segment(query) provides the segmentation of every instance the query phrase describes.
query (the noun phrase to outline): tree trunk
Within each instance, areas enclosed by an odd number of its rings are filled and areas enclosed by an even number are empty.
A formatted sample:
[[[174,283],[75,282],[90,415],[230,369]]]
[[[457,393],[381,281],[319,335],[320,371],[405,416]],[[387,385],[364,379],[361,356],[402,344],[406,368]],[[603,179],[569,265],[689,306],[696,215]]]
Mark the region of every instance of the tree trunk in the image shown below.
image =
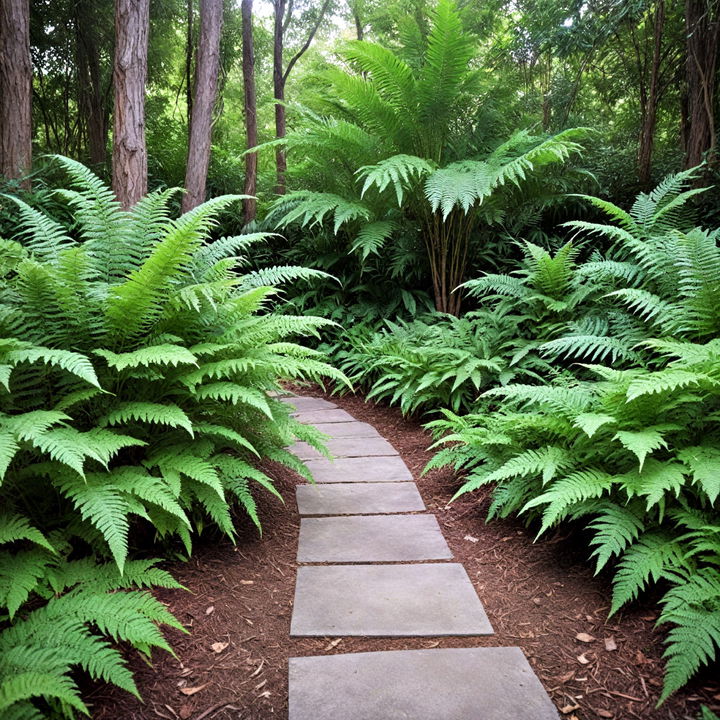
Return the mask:
[[[223,0],[200,0],[200,23],[192,113],[190,123],[189,141],[185,185],[186,191],[182,201],[182,211],[186,212],[204,202],[211,149],[213,108],[216,100],[220,60],[220,41],[223,18]]]
[[[78,104],[82,113],[87,135],[87,145],[90,162],[93,166],[105,164],[108,128],[101,74],[97,29],[92,17],[92,7],[84,0],[76,5],[75,23],[76,29],[78,76]]]
[[[256,147],[258,142],[257,129],[254,43],[252,23],[252,16],[253,0],[242,0],[241,8],[242,22],[242,52],[243,62],[242,66],[244,90],[244,106],[247,142],[247,149]],[[257,184],[257,152],[245,154],[245,175],[244,194],[256,196]],[[256,217],[256,199],[248,199],[243,201],[245,224],[253,221]]]
[[[286,0],[273,0],[274,10],[274,40],[273,63],[273,81],[275,105],[275,119],[276,139],[283,139],[286,134],[286,116],[284,102],[285,79],[283,71],[284,27],[284,18],[286,6]],[[286,154],[284,146],[277,146],[276,151],[276,194],[281,195],[285,194],[286,188]]]
[[[193,34],[193,21],[194,17],[193,0],[188,0],[187,7],[187,24],[186,47],[186,60],[185,73],[186,95],[186,104],[188,128],[188,137],[191,131],[189,131],[192,113],[193,98],[192,77],[193,47],[194,49]]]
[[[662,51],[662,40],[664,28],[665,16],[664,0],[658,0],[655,11],[654,26],[654,41],[648,90],[642,109],[642,119],[639,143],[638,158],[638,175],[641,186],[645,188],[649,186],[651,179],[652,157],[659,99],[659,82]]]
[[[27,177],[31,169],[32,155],[32,70],[29,33],[29,0],[0,0],[0,174],[9,179],[25,178],[22,184],[29,189],[31,183]]]
[[[685,152],[685,167],[690,168],[706,160],[710,166],[716,163],[716,135],[714,113],[718,43],[720,36],[720,14],[717,0],[686,0],[685,9],[686,31],[686,45],[687,113],[685,125],[686,131],[684,140]]]
[[[113,146],[113,189],[123,208],[128,209],[135,205],[147,192],[147,154],[145,138],[145,98],[147,71],[147,57],[149,22],[149,0],[115,0],[115,33],[116,41],[114,71],[115,100]]]

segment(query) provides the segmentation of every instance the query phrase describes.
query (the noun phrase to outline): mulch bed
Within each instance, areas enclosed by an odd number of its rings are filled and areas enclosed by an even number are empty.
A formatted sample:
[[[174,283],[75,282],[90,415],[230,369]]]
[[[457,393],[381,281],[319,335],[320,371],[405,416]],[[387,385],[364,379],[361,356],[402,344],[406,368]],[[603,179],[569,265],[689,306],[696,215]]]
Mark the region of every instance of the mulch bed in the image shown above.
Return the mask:
[[[429,512],[435,513],[457,561],[463,563],[478,592],[496,633],[487,638],[318,638],[296,639],[288,637],[295,580],[299,521],[294,500],[294,487],[301,479],[277,465],[268,469],[286,501],[285,507],[271,497],[259,498],[264,536],[244,525],[236,546],[223,539],[198,543],[191,561],[166,566],[189,591],[159,591],[158,595],[192,633],[167,633],[177,657],[156,653],[152,668],[135,656],[130,659],[144,703],[108,686],[95,686],[89,697],[95,719],[258,720],[287,717],[287,669],[289,657],[366,651],[449,647],[520,646],[565,719],[584,720],[599,718],[658,720],[697,719],[701,703],[720,712],[720,682],[717,665],[704,671],[691,685],[668,700],[660,710],[654,708],[662,683],[662,633],[654,629],[658,608],[646,600],[608,620],[610,589],[608,576],[594,577],[582,541],[559,535],[533,544],[533,534],[515,519],[484,524],[489,499],[478,492],[447,505],[460,482],[448,469],[419,475],[430,458],[430,437],[418,420],[404,419],[398,410],[364,402],[360,396],[332,398],[357,419],[373,424],[398,450],[414,475]],[[320,389],[303,387],[302,394],[322,396]],[[586,643],[575,638],[580,633],[595,638]]]

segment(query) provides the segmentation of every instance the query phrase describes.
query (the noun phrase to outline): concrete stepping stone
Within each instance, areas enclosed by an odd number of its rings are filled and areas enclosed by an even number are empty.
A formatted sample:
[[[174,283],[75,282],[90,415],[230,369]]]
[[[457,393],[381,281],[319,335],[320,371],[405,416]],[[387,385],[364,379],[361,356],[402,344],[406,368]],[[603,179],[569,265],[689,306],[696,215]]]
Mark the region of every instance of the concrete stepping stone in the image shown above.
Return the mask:
[[[557,711],[520,649],[500,647],[392,651],[295,658],[289,660],[289,720],[507,720],[559,720]]]
[[[321,423],[315,424],[316,429],[329,436],[335,438],[371,438],[380,437],[379,432],[370,424],[358,421],[351,422],[331,423]]]
[[[354,457],[387,456],[399,454],[388,441],[381,437],[367,438],[344,438],[332,438],[326,442],[327,448],[335,458]],[[299,442],[288,449],[303,460],[311,460],[325,458],[321,453],[307,443]]]
[[[296,497],[300,515],[342,515],[415,512],[427,509],[415,484],[410,482],[399,483],[368,483],[346,484],[301,485],[296,488]]]
[[[302,563],[389,562],[451,559],[452,555],[434,515],[376,515],[370,516],[312,518],[302,518],[301,523],[297,561]]]
[[[307,410],[299,411],[293,414],[298,421],[307,424],[345,423],[354,421],[353,417],[345,411],[340,409],[324,409],[322,410]]]
[[[338,458],[332,461],[326,459],[306,461],[306,465],[317,483],[387,482],[398,482],[413,481],[412,475],[403,461],[398,455],[392,456]]]
[[[337,409],[337,405],[331,402],[321,398],[293,396],[295,397],[280,398],[281,401],[293,406],[297,412]]]
[[[455,563],[400,565],[349,565],[303,566],[298,569],[294,606],[291,624],[291,636],[423,636],[488,635],[493,631],[479,599],[462,565]]]

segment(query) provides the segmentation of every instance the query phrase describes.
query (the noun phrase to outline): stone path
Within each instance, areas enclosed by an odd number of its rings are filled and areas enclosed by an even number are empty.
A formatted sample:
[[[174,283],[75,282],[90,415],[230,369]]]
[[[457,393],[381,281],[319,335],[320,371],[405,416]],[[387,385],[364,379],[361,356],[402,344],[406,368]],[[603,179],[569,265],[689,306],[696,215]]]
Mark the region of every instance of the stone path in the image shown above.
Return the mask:
[[[492,635],[493,631],[483,607],[463,566],[455,562],[434,515],[428,513],[411,475],[398,453],[371,425],[359,422],[327,400],[295,396],[283,399],[295,406],[297,418],[329,435],[328,447],[335,459],[329,461],[303,442],[290,449],[305,461],[318,484],[297,487],[297,500],[301,521],[298,557],[299,567],[291,625],[291,636],[435,637]],[[557,720],[558,714],[520,648],[489,647],[338,654],[329,656],[291,658],[289,666],[289,720]]]

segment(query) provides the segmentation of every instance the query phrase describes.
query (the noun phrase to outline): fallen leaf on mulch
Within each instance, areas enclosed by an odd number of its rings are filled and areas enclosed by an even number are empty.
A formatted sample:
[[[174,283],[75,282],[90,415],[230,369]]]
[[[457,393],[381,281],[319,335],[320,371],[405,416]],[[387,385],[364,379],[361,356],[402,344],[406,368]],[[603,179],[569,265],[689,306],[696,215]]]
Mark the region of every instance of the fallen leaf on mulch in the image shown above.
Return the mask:
[[[584,664],[584,665],[590,663],[590,661],[586,656],[584,653],[576,657],[579,663]]]
[[[559,677],[559,682],[562,684],[566,683],[573,678],[575,674],[575,670],[571,670],[571,671]]]
[[[325,651],[328,651],[336,647],[340,643],[342,639],[338,638],[330,642],[326,648],[325,647]]]
[[[463,539],[470,542],[475,543],[479,542],[479,538],[477,538],[473,536],[468,534],[469,535],[465,535]]]
[[[254,583],[254,581],[248,580],[242,580],[241,579],[240,584],[245,585],[253,585]]]
[[[215,607],[211,605],[205,610],[205,614],[208,615],[212,614],[214,612],[215,608]]]
[[[183,720],[189,720],[193,713],[192,707],[186,705],[182,705],[179,711],[179,717]]]
[[[604,638],[604,643],[606,651],[614,651],[617,649],[617,645],[613,636],[609,636],[611,637]]]
[[[180,691],[183,695],[191,696],[201,691],[210,684],[206,682],[204,685],[186,688],[181,688]]]
[[[575,636],[578,641],[585,643],[590,643],[595,641],[595,637],[587,633],[579,633]]]
[[[216,642],[211,645],[211,648],[214,653],[220,653],[224,650],[229,646],[229,642]]]
[[[598,710],[597,709],[597,714],[599,717],[606,718],[612,718],[614,717],[614,713],[610,711],[602,709]]]
[[[536,597],[537,598],[533,598],[532,601],[536,606],[538,606],[542,603],[541,599]]]
[[[575,711],[579,709],[580,705],[574,704],[576,705],[568,705],[561,708],[560,711],[563,714],[568,714]]]

